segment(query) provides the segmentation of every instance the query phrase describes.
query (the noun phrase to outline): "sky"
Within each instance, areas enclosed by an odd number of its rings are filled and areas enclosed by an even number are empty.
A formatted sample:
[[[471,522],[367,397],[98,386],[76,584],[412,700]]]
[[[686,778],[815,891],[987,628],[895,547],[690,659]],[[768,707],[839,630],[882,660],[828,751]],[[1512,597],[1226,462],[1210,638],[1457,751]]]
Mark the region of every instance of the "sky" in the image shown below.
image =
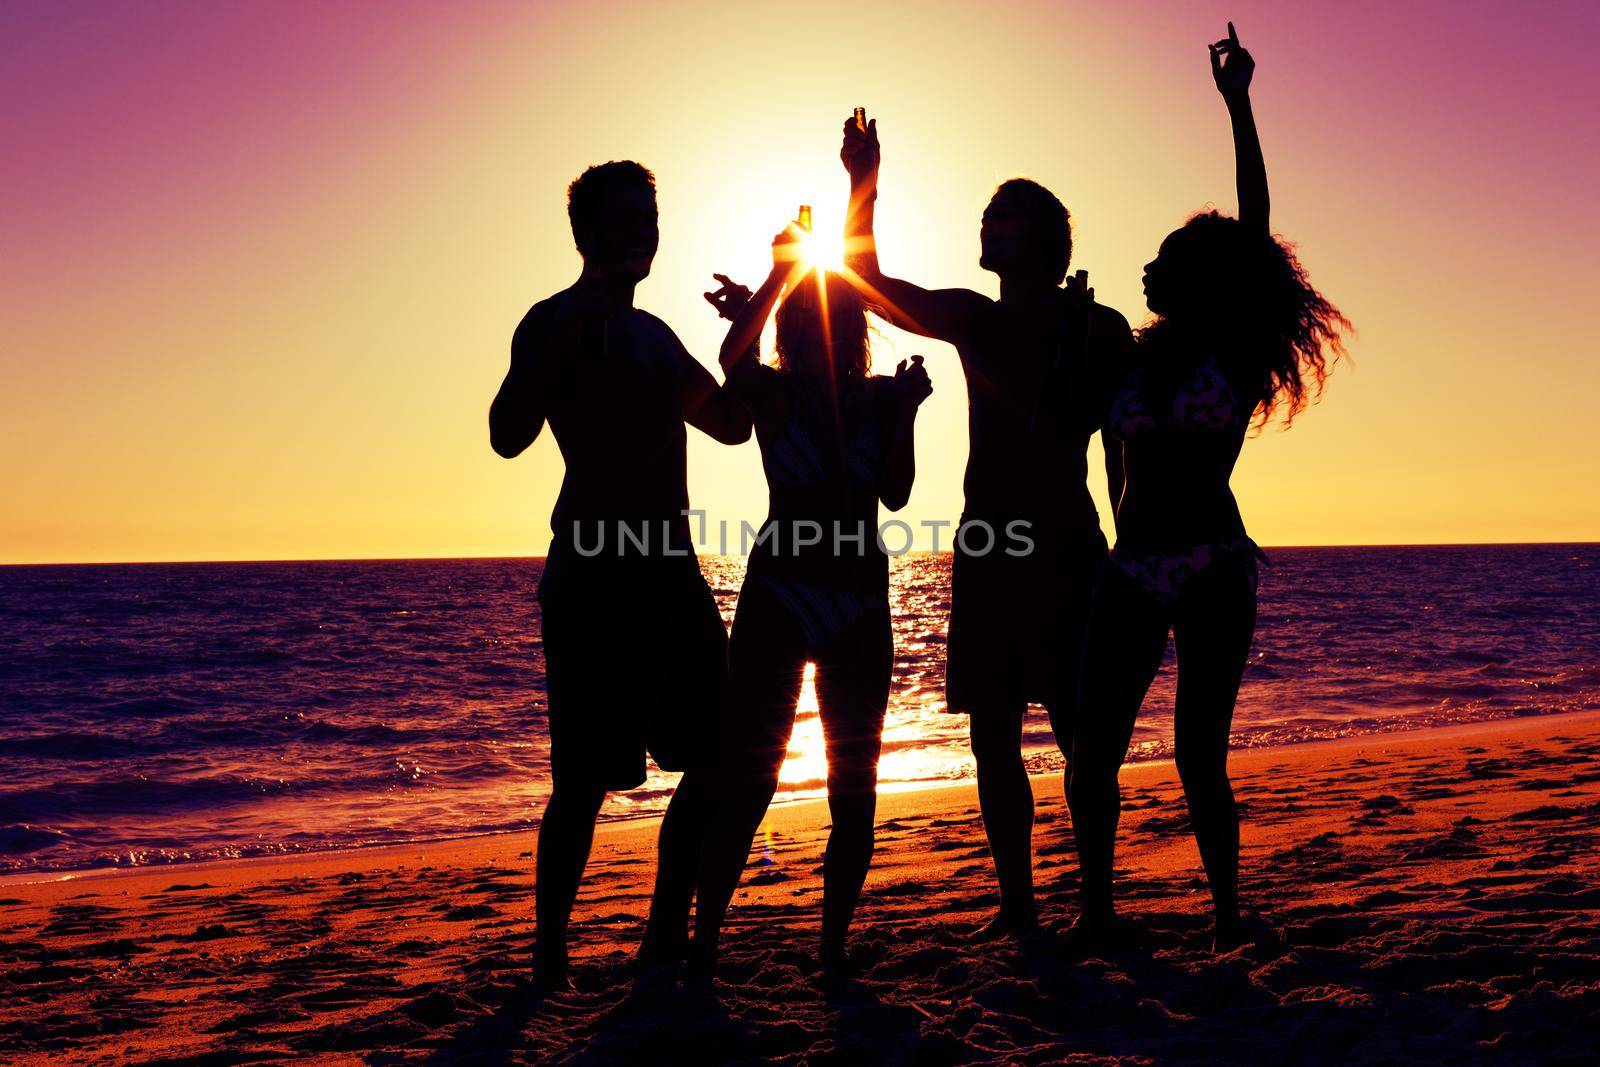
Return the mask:
[[[839,125],[857,104],[878,118],[884,156],[877,231],[885,270],[923,284],[998,294],[997,279],[977,268],[978,217],[998,181],[1024,174],[1054,189],[1075,215],[1075,267],[1088,270],[1100,300],[1143,322],[1140,273],[1167,232],[1207,204],[1235,211],[1228,118],[1211,83],[1205,47],[1231,18],[1259,63],[1253,93],[1272,186],[1273,224],[1359,331],[1318,407],[1248,442],[1233,482],[1250,531],[1264,545],[1600,540],[1600,437],[1593,430],[1600,371],[1592,306],[1600,223],[1596,197],[1599,6],[1591,4],[974,3],[386,3],[84,4],[0,4],[0,498],[0,562],[492,556],[542,553],[563,464],[549,433],[511,463],[490,451],[485,413],[506,367],[511,332],[528,306],[571,283],[580,268],[565,214],[564,188],[587,164],[621,157],[644,161],[658,176],[662,248],[637,298],[713,370],[724,325],[700,297],[717,270],[755,285],[766,272],[770,237],[802,202],[815,205],[818,227],[838,226],[847,184],[837,159]],[[965,387],[952,349],[882,327],[876,365],[924,353],[936,388],[917,422],[918,482],[903,517],[913,524],[959,517],[965,445]],[[691,434],[690,498],[714,520],[760,520],[766,499],[755,442],[732,449]],[[1096,441],[1090,483],[1107,515]]]

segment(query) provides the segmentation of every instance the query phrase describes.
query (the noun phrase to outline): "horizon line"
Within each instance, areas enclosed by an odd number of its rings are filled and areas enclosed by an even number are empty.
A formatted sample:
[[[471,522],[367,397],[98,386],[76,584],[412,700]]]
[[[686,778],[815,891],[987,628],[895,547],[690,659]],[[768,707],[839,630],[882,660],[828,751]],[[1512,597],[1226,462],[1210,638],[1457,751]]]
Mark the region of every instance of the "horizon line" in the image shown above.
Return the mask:
[[[132,566],[303,563],[440,562],[449,561],[544,560],[547,555],[530,553],[502,555],[408,555],[362,556],[183,559],[87,560],[15,561],[0,562],[0,568],[41,567]],[[1580,547],[1600,545],[1600,540],[1552,540],[1543,541],[1376,542],[1262,545],[1264,551],[1311,549],[1390,548],[1551,547],[1565,546]],[[913,549],[902,555],[951,555],[952,549]],[[697,558],[738,557],[738,553],[696,553]]]

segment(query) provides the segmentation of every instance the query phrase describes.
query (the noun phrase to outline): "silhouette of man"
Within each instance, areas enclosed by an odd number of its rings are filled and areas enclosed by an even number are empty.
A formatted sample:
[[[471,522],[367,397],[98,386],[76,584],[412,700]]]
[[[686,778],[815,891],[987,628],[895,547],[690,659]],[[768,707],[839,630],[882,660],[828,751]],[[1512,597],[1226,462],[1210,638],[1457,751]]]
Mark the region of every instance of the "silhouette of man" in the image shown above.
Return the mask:
[[[1087,447],[1132,352],[1132,335],[1124,316],[1095,302],[1082,272],[1061,288],[1071,256],[1071,216],[1055,196],[1033,181],[1015,178],[999,186],[982,216],[980,266],[1000,276],[1000,300],[965,289],[928,290],[880,272],[872,231],[880,156],[875,120],[866,125],[847,119],[841,157],[851,178],[854,233],[846,236],[847,262],[894,325],[955,346],[966,378],[969,402],[969,457],[964,480],[965,505],[954,553],[946,684],[948,710],[968,713],[983,821],[995,863],[1002,902],[988,934],[1020,931],[1036,924],[1031,860],[1032,794],[1021,753],[1023,719],[1029,702],[1046,706],[1058,747],[1067,755],[1092,585],[1108,551],[1087,486]],[[1112,474],[1112,498],[1120,491],[1120,468]]]
[[[513,336],[510,368],[490,409],[491,443],[507,459],[524,452],[548,421],[566,465],[552,520],[553,534],[538,592],[548,694],[552,792],[540,822],[536,868],[536,977],[551,988],[567,986],[567,925],[607,791],[634,789],[646,780],[646,752],[665,770],[679,770],[707,754],[708,734],[726,702],[726,630],[692,551],[686,483],[686,422],[724,443],[739,444],[752,435],[750,414],[686,350],[665,322],[633,306],[635,286],[648,275],[659,240],[654,176],[635,161],[591,166],[569,187],[568,210],[583,269],[573,286],[531,307]],[[660,831],[658,893],[691,894],[702,833],[701,814],[674,797]]]

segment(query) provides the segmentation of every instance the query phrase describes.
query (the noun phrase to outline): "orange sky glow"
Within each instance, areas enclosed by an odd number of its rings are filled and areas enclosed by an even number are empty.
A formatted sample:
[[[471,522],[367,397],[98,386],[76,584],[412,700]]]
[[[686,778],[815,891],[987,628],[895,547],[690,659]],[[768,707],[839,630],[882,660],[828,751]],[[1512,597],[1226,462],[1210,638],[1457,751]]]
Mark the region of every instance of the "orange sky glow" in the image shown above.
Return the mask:
[[[1207,203],[1234,210],[1231,145],[1204,48],[1232,18],[1260,63],[1254,93],[1273,191],[1274,225],[1359,330],[1321,405],[1248,443],[1234,482],[1251,533],[1264,545],[1600,539],[1600,438],[1593,430],[1600,371],[1590,299],[1600,222],[1592,187],[1600,156],[1591,109],[1600,75],[1588,52],[1600,29],[1594,5],[1323,4],[1320,10],[1244,1],[1224,4],[957,3],[752,5],[686,4],[11,5],[0,16],[0,97],[10,157],[0,177],[0,421],[4,426],[0,562],[522,555],[542,553],[562,463],[549,433],[514,463],[491,453],[485,417],[521,313],[578,274],[564,207],[564,186],[590,162],[636,158],[658,174],[662,248],[638,296],[712,369],[725,326],[700,297],[717,270],[754,286],[766,271],[770,235],[807,202],[819,228],[840,226],[847,184],[837,159],[839,124],[857,103],[878,118],[885,155],[877,228],[884,269],[917,282],[997,293],[996,279],[977,268],[978,216],[996,183],[1019,173],[1053,188],[1075,215],[1075,268],[1088,269],[1100,300],[1141,322],[1140,271],[1166,233]],[[924,353],[935,389],[917,424],[918,479],[905,520],[955,520],[966,448],[964,387],[953,350],[880,326],[878,368]],[[689,452],[691,500],[714,520],[759,520],[766,497],[755,443],[730,449],[694,435]],[[1090,481],[1108,523],[1096,441]]]

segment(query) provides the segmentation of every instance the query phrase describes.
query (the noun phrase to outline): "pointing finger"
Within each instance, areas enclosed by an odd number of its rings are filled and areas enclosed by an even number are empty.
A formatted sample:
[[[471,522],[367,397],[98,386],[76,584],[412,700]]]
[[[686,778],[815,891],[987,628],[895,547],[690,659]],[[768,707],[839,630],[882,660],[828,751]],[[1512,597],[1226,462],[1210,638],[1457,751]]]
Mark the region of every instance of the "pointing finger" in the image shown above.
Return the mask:
[[[1237,47],[1239,43],[1234,25],[1230,20],[1227,24],[1228,30],[1228,40],[1231,45]]]

